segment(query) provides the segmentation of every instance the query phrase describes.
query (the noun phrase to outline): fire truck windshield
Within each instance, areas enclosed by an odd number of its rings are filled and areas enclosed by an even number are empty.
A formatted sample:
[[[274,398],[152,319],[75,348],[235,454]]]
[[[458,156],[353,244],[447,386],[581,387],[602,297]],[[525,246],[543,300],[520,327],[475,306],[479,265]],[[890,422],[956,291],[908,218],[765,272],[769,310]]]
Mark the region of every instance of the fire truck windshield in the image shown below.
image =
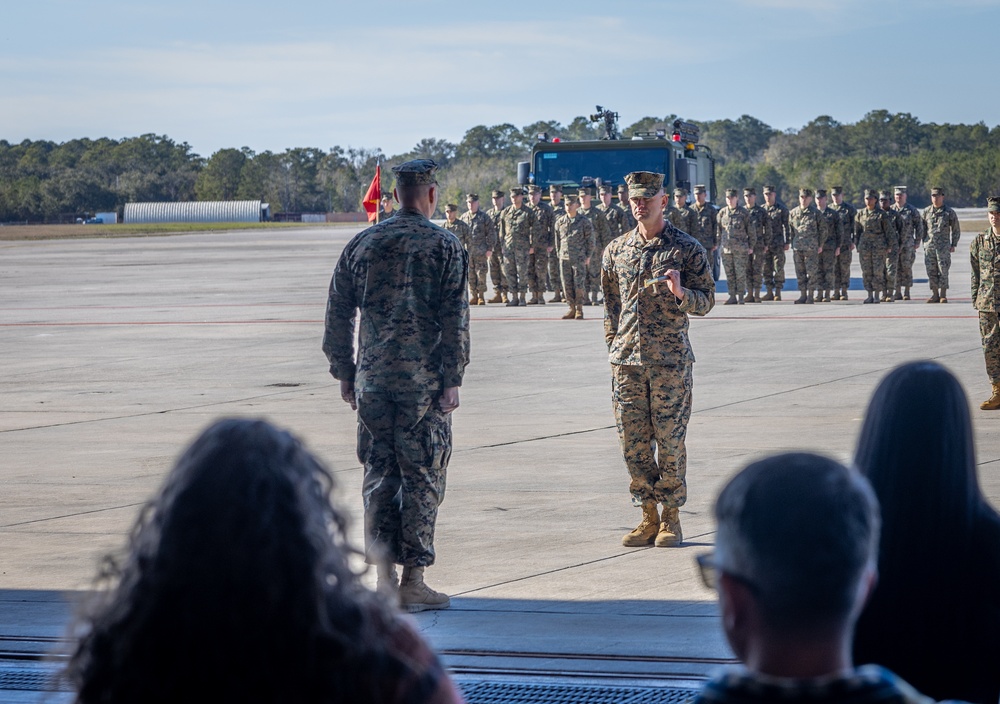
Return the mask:
[[[672,150],[667,145],[638,149],[613,149],[614,142],[608,142],[594,148],[552,151],[540,150],[536,151],[533,165],[534,183],[544,188],[553,183],[563,185],[580,185],[585,177],[611,184],[624,184],[624,176],[631,171],[652,171],[670,176],[670,161]]]

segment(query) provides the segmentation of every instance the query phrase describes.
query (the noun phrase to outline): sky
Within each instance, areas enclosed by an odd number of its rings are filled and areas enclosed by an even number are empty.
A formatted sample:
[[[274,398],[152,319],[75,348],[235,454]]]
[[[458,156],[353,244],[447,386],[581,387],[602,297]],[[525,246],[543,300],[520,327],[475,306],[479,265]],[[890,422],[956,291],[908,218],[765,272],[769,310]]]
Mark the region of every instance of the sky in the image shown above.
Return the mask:
[[[565,124],[601,105],[619,112],[623,128],[647,115],[706,120],[753,116],[778,129],[798,129],[821,114],[852,123],[874,109],[911,113],[923,122],[1000,124],[999,66],[994,43],[1000,23],[1000,0],[705,0],[701,2],[581,0],[565,3],[507,3],[444,0],[363,2],[336,0],[200,0],[5,0],[0,23],[0,138],[11,142],[160,134],[191,145],[202,157],[226,147],[279,151],[292,147],[378,147],[388,155],[404,153],[425,137],[458,141],[471,126],[556,120]]]

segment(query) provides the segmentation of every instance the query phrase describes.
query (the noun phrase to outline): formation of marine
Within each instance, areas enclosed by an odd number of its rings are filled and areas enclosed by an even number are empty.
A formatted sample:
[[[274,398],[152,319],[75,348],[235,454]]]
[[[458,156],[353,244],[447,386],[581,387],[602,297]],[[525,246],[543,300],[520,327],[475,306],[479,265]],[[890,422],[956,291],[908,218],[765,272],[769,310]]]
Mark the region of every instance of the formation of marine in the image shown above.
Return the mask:
[[[728,189],[724,208],[711,203],[705,185],[694,185],[690,203],[686,189],[676,188],[669,196],[663,217],[674,227],[693,236],[706,251],[716,282],[724,269],[729,290],[725,305],[782,301],[787,253],[791,254],[798,290],[797,304],[848,300],[853,258],[857,251],[867,303],[910,300],[916,254],[922,244],[931,292],[928,303],[947,302],[948,276],[952,254],[961,234],[955,210],[944,204],[944,190],[932,188],[932,204],[922,211],[907,203],[907,188],[900,185],[891,190],[865,189],[863,206],[857,208],[845,200],[842,186],[798,190],[798,205],[790,209],[780,202],[774,185],[763,186],[763,203],[758,204],[756,188]],[[507,204],[503,190],[492,192],[493,208],[479,211],[478,194],[467,194],[467,211],[459,216],[455,204],[446,206],[446,227],[462,240],[469,254],[469,300],[472,305],[495,303],[517,306],[564,302],[571,309],[568,318],[582,318],[582,307],[604,304],[600,293],[600,256],[611,241],[632,231],[637,223],[629,204],[626,186],[601,185],[597,190],[584,186],[575,192],[576,214],[570,218],[561,186],[549,186],[547,202],[540,186],[511,187]],[[579,253],[564,255],[557,227],[562,219],[587,218],[593,230],[596,248],[583,266],[582,282],[574,271]],[[573,282],[563,280],[566,260],[573,261]],[[491,279],[494,297],[485,297]]]

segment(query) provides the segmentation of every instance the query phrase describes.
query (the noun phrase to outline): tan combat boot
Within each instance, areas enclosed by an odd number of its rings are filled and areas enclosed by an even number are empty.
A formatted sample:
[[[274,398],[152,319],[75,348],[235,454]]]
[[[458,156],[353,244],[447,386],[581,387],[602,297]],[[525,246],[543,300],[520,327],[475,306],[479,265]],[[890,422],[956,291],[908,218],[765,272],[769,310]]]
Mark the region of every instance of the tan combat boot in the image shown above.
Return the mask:
[[[543,305],[547,303],[544,297],[544,291],[540,291],[542,290],[536,292],[536,296],[538,300],[538,304]]]
[[[679,545],[682,541],[682,533],[679,518],[679,512],[678,508],[668,508],[664,505],[658,531],[655,540],[655,547],[674,547]]]
[[[904,287],[903,300],[911,300],[910,293],[910,287],[906,286],[908,287]]]
[[[502,292],[496,291],[494,296],[487,301],[488,303],[492,304],[503,303]]]
[[[939,293],[937,288],[931,288],[932,294],[930,298],[925,302],[930,303],[939,303],[940,301]]]
[[[996,410],[1000,409],[1000,384],[994,383],[992,386],[992,396],[980,405],[980,410]]]
[[[771,301],[775,300],[774,295],[773,288],[769,286],[767,288],[767,293],[763,295],[760,299],[762,301]]]
[[[626,547],[643,547],[652,544],[655,540],[658,533],[660,523],[656,503],[652,501],[642,503],[643,517],[638,526],[633,530],[622,538],[622,544]]]
[[[399,602],[401,607],[411,613],[429,610],[449,608],[450,604],[450,599],[447,595],[433,590],[425,584],[423,579],[424,567],[414,567],[404,566],[401,584],[398,591]]]
[[[538,291],[533,291],[533,295],[531,299],[527,301],[527,305],[537,305],[540,303]]]
[[[501,295],[501,302],[505,304],[509,302],[509,296],[508,292],[503,292]]]
[[[555,291],[553,299],[552,298],[550,302],[556,303],[564,301],[563,300],[562,291]]]
[[[477,298],[477,305],[485,305],[486,303],[484,295],[480,293]]]
[[[946,295],[946,290],[945,288],[941,288],[939,294],[939,302],[942,303],[948,303],[948,301]]]
[[[567,320],[574,319],[577,308],[576,303],[570,303],[568,312],[561,317]]]

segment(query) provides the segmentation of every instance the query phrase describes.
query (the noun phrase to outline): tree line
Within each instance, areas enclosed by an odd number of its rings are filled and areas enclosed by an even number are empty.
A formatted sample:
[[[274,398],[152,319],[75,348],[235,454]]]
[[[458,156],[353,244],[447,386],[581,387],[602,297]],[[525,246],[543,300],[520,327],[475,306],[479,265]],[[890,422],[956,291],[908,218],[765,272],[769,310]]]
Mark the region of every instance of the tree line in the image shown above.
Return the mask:
[[[271,212],[356,212],[379,161],[387,175],[391,166],[413,158],[432,158],[441,164],[442,202],[462,202],[467,191],[487,194],[494,188],[506,189],[514,182],[516,162],[527,158],[539,132],[565,140],[600,139],[602,128],[582,115],[565,125],[557,121],[540,121],[519,128],[510,123],[472,126],[458,143],[432,138],[423,139],[407,153],[387,156],[379,148],[294,148],[278,153],[224,147],[205,159],[188,145],[154,133],[125,139],[77,139],[61,143],[25,140],[15,145],[0,139],[0,221],[59,222],[96,212],[121,210],[126,202],[255,199],[271,203]],[[864,188],[907,185],[913,204],[927,204],[931,187],[945,187],[950,205],[983,206],[987,196],[1000,193],[1000,126],[922,123],[911,114],[874,110],[856,123],[842,123],[823,115],[797,130],[780,131],[753,117],[695,122],[701,129],[701,141],[710,147],[717,160],[717,189],[775,185],[786,200],[793,200],[797,188],[841,185],[850,199],[858,201]],[[638,132],[672,128],[675,115],[645,117],[621,130],[625,139]]]

